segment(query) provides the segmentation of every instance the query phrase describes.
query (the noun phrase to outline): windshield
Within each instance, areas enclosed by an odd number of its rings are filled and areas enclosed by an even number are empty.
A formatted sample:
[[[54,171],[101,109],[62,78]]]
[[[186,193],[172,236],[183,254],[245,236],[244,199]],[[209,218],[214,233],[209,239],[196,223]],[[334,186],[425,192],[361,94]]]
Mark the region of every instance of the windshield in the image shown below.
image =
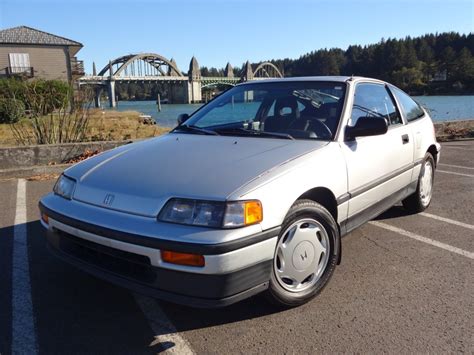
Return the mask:
[[[181,125],[177,127],[174,131],[196,134],[205,134],[247,136],[263,138],[298,139],[313,139],[332,140],[335,134],[339,123],[347,84],[339,82],[305,81],[274,82],[246,84],[237,86],[229,90],[200,109]]]

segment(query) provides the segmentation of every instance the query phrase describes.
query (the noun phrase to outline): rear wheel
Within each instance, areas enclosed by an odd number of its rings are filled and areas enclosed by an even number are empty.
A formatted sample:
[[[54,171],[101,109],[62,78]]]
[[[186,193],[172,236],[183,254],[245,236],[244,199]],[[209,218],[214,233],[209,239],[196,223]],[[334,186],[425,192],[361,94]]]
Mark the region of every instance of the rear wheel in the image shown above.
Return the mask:
[[[413,213],[418,213],[424,211],[429,205],[431,201],[433,188],[435,166],[433,156],[429,153],[427,153],[424,158],[418,180],[417,188],[415,192],[402,201],[404,208]]]
[[[332,216],[324,207],[310,200],[301,200],[296,202],[290,210],[282,226],[282,232],[278,241],[273,262],[273,267],[268,295],[273,302],[286,307],[296,306],[306,303],[320,292],[328,282],[337,264],[339,248],[339,234],[337,225]]]

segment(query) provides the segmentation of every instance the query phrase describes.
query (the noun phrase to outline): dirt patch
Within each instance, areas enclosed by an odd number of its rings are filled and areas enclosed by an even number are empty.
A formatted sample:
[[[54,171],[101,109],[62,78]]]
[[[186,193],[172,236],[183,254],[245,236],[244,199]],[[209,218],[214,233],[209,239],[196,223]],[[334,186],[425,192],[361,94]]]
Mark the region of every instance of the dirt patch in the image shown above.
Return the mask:
[[[435,123],[435,131],[437,139],[441,142],[446,141],[467,138],[474,138],[474,120],[466,120],[464,121],[454,121],[438,123]]]
[[[89,150],[87,148],[84,152],[76,156],[65,161],[60,163],[61,164],[74,164],[99,154],[103,151],[99,150]],[[57,165],[58,163],[53,161],[48,163],[49,166]]]
[[[51,174],[44,174],[32,176],[27,178],[26,180],[29,181],[41,181],[54,180],[58,178],[60,174],[58,173],[53,173]]]

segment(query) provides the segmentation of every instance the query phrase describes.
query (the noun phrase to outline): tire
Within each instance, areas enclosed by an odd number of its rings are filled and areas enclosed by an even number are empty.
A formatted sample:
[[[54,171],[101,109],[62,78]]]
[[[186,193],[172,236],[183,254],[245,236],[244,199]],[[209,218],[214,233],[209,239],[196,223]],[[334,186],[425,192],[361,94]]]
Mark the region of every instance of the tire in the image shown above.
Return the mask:
[[[424,211],[430,204],[432,198],[432,194],[434,178],[435,165],[433,156],[429,153],[426,153],[422,165],[420,173],[418,180],[416,191],[411,195],[402,201],[402,203],[405,209],[412,213],[418,213]]]
[[[329,281],[339,260],[340,246],[340,236],[338,227],[332,215],[321,205],[310,200],[298,200],[290,209],[282,225],[281,233],[278,240],[275,252],[269,288],[266,295],[272,303],[286,308],[298,306],[307,302],[319,294]]]

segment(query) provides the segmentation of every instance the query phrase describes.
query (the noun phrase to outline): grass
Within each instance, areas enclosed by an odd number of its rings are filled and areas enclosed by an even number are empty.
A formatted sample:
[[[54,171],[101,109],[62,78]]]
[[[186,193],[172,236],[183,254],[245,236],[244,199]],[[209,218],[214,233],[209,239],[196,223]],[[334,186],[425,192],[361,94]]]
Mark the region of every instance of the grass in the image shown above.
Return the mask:
[[[88,126],[84,141],[115,141],[146,138],[161,135],[169,131],[169,129],[155,125],[144,124],[142,119],[140,119],[140,113],[135,111],[125,111],[121,112],[115,111],[105,111],[98,109],[91,109]],[[0,124],[0,146],[14,146],[18,145],[11,128],[9,124]],[[32,134],[31,126],[28,119],[23,119],[20,124],[24,125],[26,130]]]

